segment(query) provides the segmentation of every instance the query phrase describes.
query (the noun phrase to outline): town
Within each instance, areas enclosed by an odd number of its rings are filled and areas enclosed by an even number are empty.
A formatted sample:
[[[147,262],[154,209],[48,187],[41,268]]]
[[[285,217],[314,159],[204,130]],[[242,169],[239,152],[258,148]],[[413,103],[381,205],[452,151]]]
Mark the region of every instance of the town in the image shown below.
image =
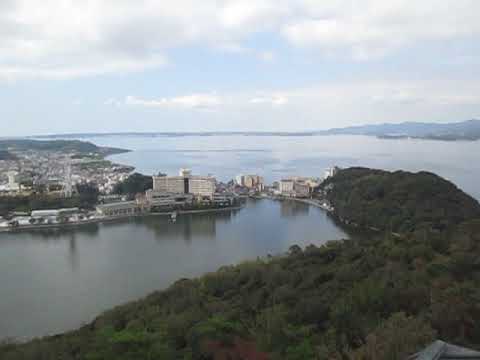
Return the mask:
[[[241,208],[246,198],[292,199],[310,204],[329,211],[333,210],[327,200],[317,191],[322,181],[336,173],[339,167],[328,169],[322,177],[315,178],[298,176],[281,179],[270,184],[266,184],[263,177],[256,175],[238,175],[227,183],[220,182],[213,176],[194,175],[189,169],[181,169],[176,177],[160,174],[151,177],[151,187],[140,192],[125,194],[114,191],[117,187],[132,176],[134,168],[115,164],[97,157],[53,152],[31,152],[16,154],[15,160],[0,160],[0,174],[5,174],[0,185],[0,198],[13,200],[33,196],[39,192],[49,199],[49,204],[69,204],[68,199],[76,195],[83,186],[92,189],[94,198],[88,206],[76,206],[68,207],[56,206],[26,209],[16,209],[0,214],[0,231],[6,231],[75,225],[149,214],[170,215],[175,222],[177,214],[189,212],[212,211]],[[143,180],[148,177],[142,175]]]

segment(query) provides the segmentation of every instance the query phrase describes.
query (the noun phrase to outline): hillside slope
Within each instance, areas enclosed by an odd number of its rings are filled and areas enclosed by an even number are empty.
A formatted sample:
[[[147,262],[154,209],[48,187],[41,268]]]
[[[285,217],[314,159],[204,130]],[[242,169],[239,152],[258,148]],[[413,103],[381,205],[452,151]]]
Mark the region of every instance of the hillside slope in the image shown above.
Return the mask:
[[[327,197],[335,208],[335,214],[342,220],[364,227],[369,227],[401,233],[406,233],[426,227],[439,231],[472,218],[480,218],[480,204],[474,199],[459,189],[452,183],[434,174],[426,172],[413,173],[402,171],[391,172],[364,168],[349,168],[340,171],[322,184],[322,189],[328,189]]]
[[[390,232],[366,238],[331,242],[321,247],[310,246],[303,250],[294,245],[284,257],[260,259],[235,266],[229,266],[197,279],[180,280],[166,290],[157,292],[141,300],[124,305],[107,312],[77,331],[33,341],[23,345],[7,344],[0,348],[1,360],[22,359],[104,360],[139,359],[283,359],[291,360],[314,359],[386,359],[399,360],[418,350],[435,338],[480,349],[480,219],[465,217],[478,214],[474,204],[472,210],[459,217],[449,218],[450,212],[445,209],[441,218],[446,220],[444,228],[422,227],[422,231],[409,232],[400,237],[391,236]],[[411,201],[436,203],[437,192],[413,192]],[[461,204],[465,201],[464,194],[449,190],[440,204]],[[405,173],[402,177],[394,177],[394,188],[408,180],[422,184],[423,176]],[[385,203],[378,205],[388,210],[387,197],[381,197]],[[352,169],[357,173],[366,170]]]

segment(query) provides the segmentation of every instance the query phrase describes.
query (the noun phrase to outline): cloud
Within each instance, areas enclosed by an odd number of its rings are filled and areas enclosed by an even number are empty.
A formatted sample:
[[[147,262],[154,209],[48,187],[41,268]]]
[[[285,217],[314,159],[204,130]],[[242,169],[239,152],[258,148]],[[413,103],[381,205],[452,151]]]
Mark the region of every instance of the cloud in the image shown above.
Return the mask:
[[[288,103],[288,99],[286,96],[282,95],[273,95],[267,96],[269,95],[265,96],[261,96],[255,97],[250,99],[250,104],[268,104],[274,106],[278,106],[285,105]]]
[[[427,41],[440,41],[458,39],[465,37],[476,36],[480,35],[480,24],[475,19],[480,10],[480,2],[473,0],[424,0],[413,3],[407,0],[367,0],[356,2],[341,0],[326,2],[306,0],[299,16],[284,26],[282,31],[285,37],[293,44],[299,46],[317,48],[327,54],[343,53],[360,60],[368,60],[373,57],[380,57],[398,49]]]
[[[125,100],[125,104],[131,106],[136,106],[158,108],[168,108],[191,109],[211,109],[222,105],[223,103],[222,99],[215,94],[210,94],[206,93],[204,94],[195,94],[175,97],[155,99],[151,100],[140,98],[133,96],[127,96]]]
[[[261,109],[267,110],[271,108],[293,109],[306,113],[328,109],[332,116],[336,111],[348,111],[353,115],[356,108],[369,108],[373,112],[386,108],[395,109],[400,106],[406,109],[417,108],[429,108],[437,110],[442,108],[469,105],[480,106],[480,86],[476,80],[431,80],[405,81],[393,79],[325,82],[315,86],[290,89],[280,89],[272,91],[233,92],[220,95],[216,93],[199,93],[149,99],[127,95],[123,101],[112,98],[104,102],[107,105],[165,109],[215,109],[225,112],[238,111],[240,112]]]
[[[264,32],[278,35],[294,46],[313,48],[329,56],[344,55],[363,60],[386,55],[399,49],[427,41],[457,40],[480,36],[480,23],[477,15],[480,11],[480,2],[476,0],[425,0],[414,2],[407,0],[366,0],[362,1],[340,0],[323,1],[313,0],[224,0],[204,0],[200,3],[195,0],[95,0],[87,1],[65,0],[42,0],[41,4],[35,0],[2,0],[0,4],[0,79],[37,78],[61,79],[140,71],[162,67],[167,63],[171,49],[180,47],[197,46],[208,48],[222,48],[253,56],[262,61],[272,61],[273,55],[266,49],[246,49],[250,35]]]

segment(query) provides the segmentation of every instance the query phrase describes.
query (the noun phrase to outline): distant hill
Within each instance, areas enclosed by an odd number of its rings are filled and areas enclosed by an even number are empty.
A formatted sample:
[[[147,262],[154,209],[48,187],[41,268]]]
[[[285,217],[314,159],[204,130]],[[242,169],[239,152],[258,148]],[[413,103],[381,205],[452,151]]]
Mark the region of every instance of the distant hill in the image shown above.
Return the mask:
[[[8,140],[0,140],[0,151],[27,151],[31,150],[36,151],[50,151],[73,152],[81,154],[87,154],[92,153],[104,156],[126,152],[129,150],[106,147],[100,147],[92,143],[78,140],[42,140],[20,139],[10,139]]]
[[[412,173],[403,171],[391,172],[358,167],[341,170],[334,176],[326,180],[321,186],[325,189],[331,189],[326,193],[335,210],[335,214],[345,221],[353,223],[362,227],[368,227],[402,233],[407,233],[426,227],[440,231],[472,218],[480,218],[480,204],[474,199],[459,189],[452,183],[434,174],[427,172]]]
[[[407,137],[438,140],[476,140],[480,139],[480,120],[468,120],[468,121],[453,123],[434,123],[408,122],[393,124],[366,125],[341,128],[336,128],[328,130],[315,132],[318,135],[367,135],[385,138],[400,138]]]
[[[275,131],[224,131],[190,132],[123,132],[101,133],[83,133],[57,134],[38,136],[34,138],[38,139],[73,139],[99,137],[113,137],[118,136],[141,137],[177,137],[200,136],[290,136],[298,137],[302,136],[331,135],[368,135],[386,138],[401,138],[408,137],[438,140],[476,140],[480,139],[480,120],[471,120],[462,122],[445,124],[433,123],[407,122],[397,124],[366,125],[315,131],[295,131],[291,132]]]

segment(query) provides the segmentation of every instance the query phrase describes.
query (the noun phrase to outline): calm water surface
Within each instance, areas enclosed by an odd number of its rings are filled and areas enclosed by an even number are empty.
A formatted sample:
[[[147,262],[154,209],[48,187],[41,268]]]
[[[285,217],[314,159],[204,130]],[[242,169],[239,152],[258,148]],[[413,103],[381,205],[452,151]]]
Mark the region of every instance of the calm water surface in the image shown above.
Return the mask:
[[[111,157],[116,161],[136,166],[139,171],[148,174],[153,174],[160,171],[175,175],[180,167],[189,167],[196,173],[210,173],[222,180],[229,180],[239,173],[257,173],[263,175],[270,182],[289,175],[321,176],[327,167],[335,165],[344,167],[355,166],[364,166],[391,170],[428,171],[434,172],[452,181],[465,191],[480,199],[480,166],[478,160],[480,152],[480,141],[470,142],[465,141],[451,142],[405,139],[391,140],[362,136],[303,136],[292,137],[254,136],[188,136],[184,137],[109,137],[88,139],[98,144],[124,147],[136,151]]]
[[[181,277],[193,277],[216,269],[220,266],[271,254],[283,253],[294,243],[303,247],[311,243],[319,245],[328,240],[348,237],[327,216],[322,210],[299,203],[261,200],[248,202],[247,207],[242,210],[207,214],[181,215],[174,225],[165,217],[151,217],[114,223],[86,226],[68,230],[10,234],[0,234],[0,337],[14,337],[21,338],[55,333],[73,328],[90,321],[101,312],[111,307],[143,296],[157,289],[164,288]]]
[[[12,234],[0,234],[0,337],[28,337],[49,334],[71,329],[90,321],[103,310],[147,294],[154,290],[164,288],[179,278],[197,276],[222,266],[265,255],[285,252],[292,245],[320,244],[331,239],[347,237],[321,210],[296,203],[281,203],[263,200],[248,202],[248,207],[240,211],[218,214],[181,216],[176,224],[171,224],[166,218],[154,217],[101,225],[94,225],[67,231]],[[344,166],[366,166],[391,170],[402,169],[414,171],[425,170],[434,172],[450,180],[475,197],[480,198],[480,168],[478,161],[480,142],[451,142],[412,140],[383,140],[370,137],[352,136],[281,137],[235,136],[141,137],[115,136],[86,139],[101,145],[124,147],[135,151],[111,157],[114,161],[135,166],[139,171],[149,175],[160,172],[176,173],[180,167],[188,167],[198,174],[214,174],[218,179],[227,181],[240,173],[258,173],[270,181],[291,175],[321,176],[326,168],[335,165]]]

